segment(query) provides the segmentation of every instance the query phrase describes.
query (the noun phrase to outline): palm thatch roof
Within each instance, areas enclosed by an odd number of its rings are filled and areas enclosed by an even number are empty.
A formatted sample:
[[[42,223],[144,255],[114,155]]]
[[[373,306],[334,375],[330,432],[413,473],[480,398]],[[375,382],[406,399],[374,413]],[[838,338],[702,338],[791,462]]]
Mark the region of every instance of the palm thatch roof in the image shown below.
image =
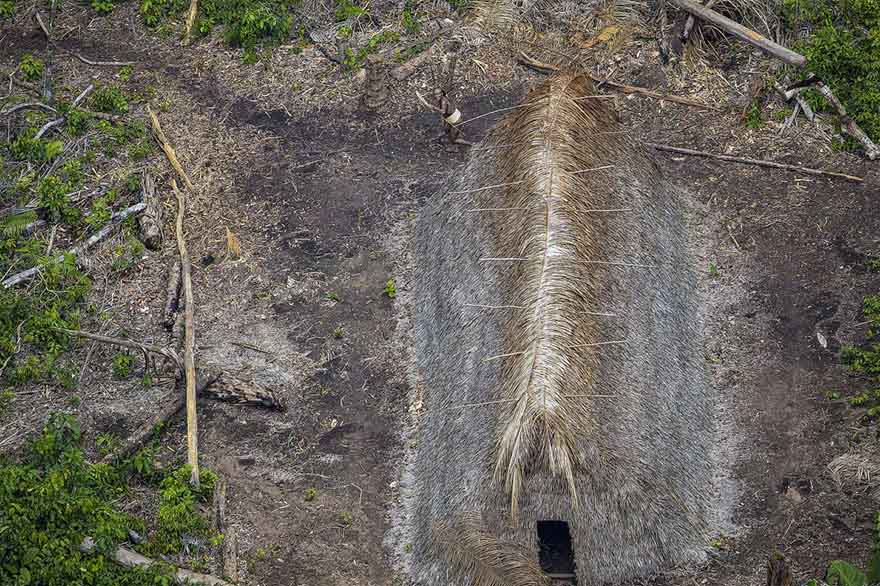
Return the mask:
[[[701,557],[712,512],[712,404],[702,361],[700,309],[686,219],[687,197],[667,184],[654,163],[628,137],[605,102],[583,75],[557,74],[529,94],[472,152],[468,163],[431,199],[419,220],[416,238],[416,373],[425,388],[426,397],[414,472],[416,481],[412,496],[417,577],[429,583],[441,583],[450,571],[478,586],[492,584],[476,577],[477,567],[438,542],[433,524],[473,511],[481,513],[481,534],[537,555],[535,522],[542,519],[566,520],[570,526],[581,585],[632,577]]]

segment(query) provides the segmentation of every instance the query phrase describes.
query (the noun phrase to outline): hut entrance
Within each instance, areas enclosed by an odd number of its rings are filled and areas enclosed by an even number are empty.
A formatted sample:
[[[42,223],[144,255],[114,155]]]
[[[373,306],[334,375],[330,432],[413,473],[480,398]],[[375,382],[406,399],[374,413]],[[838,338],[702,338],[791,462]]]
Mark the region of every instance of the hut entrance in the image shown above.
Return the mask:
[[[568,523],[563,521],[537,521],[537,528],[539,551],[539,560],[542,570],[550,576],[556,585],[569,584],[576,584],[575,564],[571,538]]]

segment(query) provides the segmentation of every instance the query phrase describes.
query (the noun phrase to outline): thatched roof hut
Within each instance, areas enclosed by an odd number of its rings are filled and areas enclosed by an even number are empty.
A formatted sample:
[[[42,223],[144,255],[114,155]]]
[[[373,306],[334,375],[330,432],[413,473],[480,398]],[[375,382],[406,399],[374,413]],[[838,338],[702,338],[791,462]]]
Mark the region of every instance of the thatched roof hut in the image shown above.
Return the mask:
[[[417,375],[426,392],[415,456],[411,509],[414,577],[423,584],[545,584],[547,572],[576,573],[580,586],[622,580],[702,558],[711,514],[711,401],[703,367],[696,283],[681,195],[664,181],[656,165],[633,143],[586,77],[559,73],[533,91],[499,123],[484,142],[472,149],[470,160],[427,205],[417,225],[415,314]]]

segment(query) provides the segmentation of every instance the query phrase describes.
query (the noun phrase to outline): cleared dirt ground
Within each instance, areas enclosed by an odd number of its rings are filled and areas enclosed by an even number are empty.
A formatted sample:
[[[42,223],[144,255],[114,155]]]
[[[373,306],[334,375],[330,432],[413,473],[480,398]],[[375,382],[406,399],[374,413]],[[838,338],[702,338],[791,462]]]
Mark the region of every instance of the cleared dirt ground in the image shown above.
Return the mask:
[[[62,46],[99,58],[137,60],[133,84],[152,87],[162,124],[197,187],[188,233],[194,261],[197,355],[208,364],[232,368],[274,388],[288,401],[285,413],[273,413],[204,401],[199,405],[203,462],[228,477],[231,523],[240,540],[244,584],[274,586],[406,583],[395,560],[407,544],[383,545],[396,498],[406,425],[420,400],[409,384],[408,309],[406,238],[419,205],[466,159],[466,149],[440,143],[437,116],[420,105],[413,94],[432,87],[431,67],[390,89],[392,97],[381,112],[367,112],[360,103],[361,82],[310,48],[299,54],[283,46],[266,62],[249,66],[217,40],[184,49],[143,29],[130,6],[99,20],[74,10],[60,26],[72,28]],[[737,46],[733,64],[701,60],[661,67],[651,40],[635,35],[613,51],[586,53],[582,65],[614,70],[615,79],[716,103],[724,111],[708,111],[636,97],[614,98],[624,123],[642,140],[834,169],[866,178],[858,183],[654,153],[663,171],[701,204],[694,237],[703,243],[705,286],[709,306],[707,359],[722,395],[731,436],[723,448],[733,476],[726,492],[734,528],[721,537],[707,566],[656,578],[654,584],[760,584],[765,580],[764,562],[777,546],[791,560],[797,580],[820,575],[831,558],[864,561],[869,550],[876,504],[863,495],[843,494],[828,477],[826,464],[875,432],[856,423],[858,414],[843,401],[828,401],[824,392],[853,385],[838,362],[840,345],[864,340],[861,298],[878,291],[880,278],[865,265],[880,249],[879,169],[853,155],[832,152],[822,131],[801,120],[783,133],[774,121],[755,131],[744,128],[739,105],[753,78],[767,70],[770,63]],[[76,410],[89,436],[111,430],[123,436],[151,414],[172,383],[149,390],[109,379],[109,349],[95,349],[79,409],[67,407],[64,391],[46,387],[15,403],[16,421],[5,421],[4,435],[34,430],[49,410]],[[465,48],[453,97],[466,119],[515,104],[539,76],[516,65],[516,55],[490,39]],[[96,286],[95,297],[114,312],[114,327],[139,340],[164,342],[166,334],[159,326],[167,268],[177,254],[170,231],[165,245],[117,282]],[[22,16],[4,29],[0,59],[10,69],[26,51],[40,53],[43,42],[33,20]],[[58,67],[73,79],[112,79],[114,72],[58,57]],[[162,440],[168,461],[185,457],[184,422],[178,419]],[[168,163],[157,155],[151,161],[171,210]],[[496,113],[467,125],[467,139],[477,142],[498,118]],[[239,236],[244,254],[238,261],[224,256],[227,227]],[[382,293],[392,277],[398,286],[395,300]],[[314,501],[303,498],[308,488],[318,489]],[[817,331],[829,341],[827,349],[818,344]],[[766,109],[782,107],[769,98]]]

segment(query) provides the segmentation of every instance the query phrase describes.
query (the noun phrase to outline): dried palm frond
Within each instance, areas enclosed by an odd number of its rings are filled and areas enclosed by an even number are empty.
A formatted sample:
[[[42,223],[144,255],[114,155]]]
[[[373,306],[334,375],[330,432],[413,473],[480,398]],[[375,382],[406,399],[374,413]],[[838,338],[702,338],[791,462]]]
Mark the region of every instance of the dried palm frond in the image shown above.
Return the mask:
[[[872,498],[880,500],[880,462],[870,459],[864,454],[847,453],[836,458],[828,465],[829,472],[836,483],[842,488],[865,491],[869,492]]]
[[[508,402],[498,430],[494,479],[504,484],[511,501],[511,514],[515,518],[527,468],[542,467],[568,485],[572,506],[579,505],[574,476],[580,462],[575,442],[592,428],[589,397],[570,388],[591,389],[599,345],[620,343],[600,340],[597,324],[567,318],[590,311],[592,293],[582,285],[583,261],[592,255],[590,229],[577,220],[588,216],[592,204],[587,179],[574,170],[590,169],[603,164],[602,156],[581,147],[591,132],[614,123],[611,113],[596,99],[589,99],[595,92],[591,83],[583,76],[563,74],[553,78],[529,94],[524,103],[494,134],[498,143],[519,145],[499,168],[499,179],[511,186],[502,194],[486,194],[486,208],[491,202],[524,211],[504,217],[506,223],[499,231],[499,250],[525,259],[512,269],[509,286],[517,305],[523,306],[508,325],[508,349],[520,350],[506,359],[501,375],[502,398]],[[570,360],[571,347],[578,348],[578,360]]]
[[[435,544],[444,551],[450,568],[469,579],[470,586],[549,586],[550,578],[542,572],[532,553],[517,545],[503,542],[485,530],[480,515],[475,513],[464,513],[450,522],[435,522],[433,528],[433,536]]]
[[[519,15],[517,8],[514,4],[513,0],[476,0],[471,7],[472,23],[487,31],[508,31],[517,23]]]

